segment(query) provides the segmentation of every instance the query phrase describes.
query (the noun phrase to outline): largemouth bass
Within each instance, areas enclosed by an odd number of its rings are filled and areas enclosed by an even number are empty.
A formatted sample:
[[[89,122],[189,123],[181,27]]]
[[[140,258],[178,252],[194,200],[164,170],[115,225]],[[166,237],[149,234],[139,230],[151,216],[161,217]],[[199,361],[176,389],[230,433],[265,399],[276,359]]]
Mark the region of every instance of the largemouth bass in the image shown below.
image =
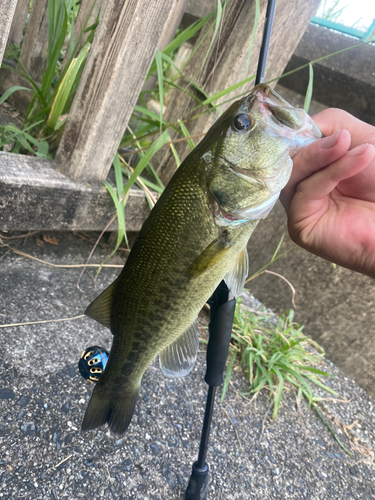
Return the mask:
[[[319,138],[321,133],[309,116],[301,109],[294,108],[266,85],[257,85],[249,95],[233,103],[209,130],[205,137],[179,167],[145,222],[120,275],[99,297],[90,304],[85,313],[110,329],[113,335],[113,343],[106,369],[95,386],[81,429],[93,429],[107,423],[114,433],[123,434],[131,421],[142,377],[146,369],[158,353],[161,368],[167,376],[183,376],[191,371],[198,351],[197,314],[223,278],[235,297],[242,291],[248,268],[246,245],[260,218],[266,217],[290,177],[292,166],[291,156],[303,146]]]

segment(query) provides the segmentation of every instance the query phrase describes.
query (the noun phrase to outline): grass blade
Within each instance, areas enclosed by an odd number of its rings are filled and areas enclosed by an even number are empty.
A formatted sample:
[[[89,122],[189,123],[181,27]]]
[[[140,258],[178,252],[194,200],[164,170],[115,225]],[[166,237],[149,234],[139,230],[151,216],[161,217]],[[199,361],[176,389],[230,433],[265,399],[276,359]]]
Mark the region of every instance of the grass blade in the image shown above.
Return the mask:
[[[77,58],[73,58],[60,85],[57,90],[54,101],[52,105],[47,123],[46,124],[55,131],[57,123],[63,113],[69,98],[77,76],[82,65],[86,59],[88,52],[90,49],[90,45],[86,44],[80,52]]]
[[[7,100],[10,95],[19,90],[33,91],[31,89],[21,86],[14,86],[10,88],[1,96],[0,101],[0,105],[5,101]]]
[[[190,150],[192,150],[195,148],[195,144],[193,140],[190,138],[190,134],[186,127],[182,121],[178,120],[179,125],[181,130],[182,135],[186,138],[187,138],[187,143],[189,146]]]
[[[167,142],[170,140],[168,131],[165,131],[152,145],[147,152],[141,159],[125,186],[123,191],[123,195],[126,195],[134,183],[136,179],[141,173],[154,154]]]
[[[211,41],[204,58],[202,63],[201,68],[202,69],[210,53],[213,44],[216,38],[216,36],[219,30],[222,18],[222,10],[221,0],[217,0],[216,17],[214,31]]]
[[[322,421],[326,426],[332,435],[333,437],[342,449],[352,458],[354,458],[352,454],[341,442],[332,428],[329,424],[328,422],[319,410],[315,404],[312,404],[313,409],[315,410]]]
[[[253,28],[252,35],[249,47],[246,65],[245,74],[245,78],[247,77],[249,69],[250,61],[251,56],[254,42],[256,33],[258,28],[260,13],[260,2],[259,0],[255,0],[255,14]]]
[[[279,380],[279,384],[278,384],[276,396],[274,402],[274,406],[272,418],[275,419],[277,416],[280,406],[282,398],[282,396],[284,388],[284,381],[282,377],[280,375]]]
[[[308,114],[310,106],[312,97],[313,89],[313,77],[314,79],[313,71],[313,67],[311,63],[309,65],[309,80],[305,98],[303,108]]]
[[[164,97],[163,92],[163,86],[164,80],[163,82],[164,77],[163,72],[163,64],[161,54],[162,53],[158,50],[157,49],[155,56],[156,65],[157,69],[158,85],[159,91],[160,113],[160,133],[162,133],[163,111],[163,101]]]
[[[234,362],[236,358],[236,352],[234,349],[232,352],[232,356],[228,365],[222,391],[221,399],[220,401],[222,402],[225,396],[229,384],[230,378],[232,371]]]
[[[181,161],[177,152],[173,144],[171,143],[170,142],[170,147],[172,151],[174,158],[176,162],[177,168],[180,166],[181,162]]]

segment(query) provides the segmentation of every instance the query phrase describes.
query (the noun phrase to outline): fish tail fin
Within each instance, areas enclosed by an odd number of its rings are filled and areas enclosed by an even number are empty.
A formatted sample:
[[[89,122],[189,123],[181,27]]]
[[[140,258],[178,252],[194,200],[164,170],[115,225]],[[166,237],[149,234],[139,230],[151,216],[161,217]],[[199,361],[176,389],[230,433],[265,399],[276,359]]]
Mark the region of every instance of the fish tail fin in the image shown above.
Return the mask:
[[[90,401],[86,411],[82,426],[82,430],[91,430],[108,423],[109,429],[116,434],[123,434],[128,427],[132,418],[137,398],[139,392],[139,388],[132,390],[127,390],[115,395],[111,395],[111,391],[105,392],[100,390],[100,386],[96,386],[94,390]]]

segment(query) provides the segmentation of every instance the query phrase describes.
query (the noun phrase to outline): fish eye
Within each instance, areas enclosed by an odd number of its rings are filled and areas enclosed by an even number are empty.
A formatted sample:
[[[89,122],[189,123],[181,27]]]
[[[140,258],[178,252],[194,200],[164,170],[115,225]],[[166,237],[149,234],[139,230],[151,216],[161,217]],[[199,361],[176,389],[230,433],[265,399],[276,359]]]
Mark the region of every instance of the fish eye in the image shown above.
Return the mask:
[[[252,127],[252,126],[254,122],[252,118],[247,114],[243,113],[238,115],[234,118],[233,124],[234,128],[238,131],[245,131]]]

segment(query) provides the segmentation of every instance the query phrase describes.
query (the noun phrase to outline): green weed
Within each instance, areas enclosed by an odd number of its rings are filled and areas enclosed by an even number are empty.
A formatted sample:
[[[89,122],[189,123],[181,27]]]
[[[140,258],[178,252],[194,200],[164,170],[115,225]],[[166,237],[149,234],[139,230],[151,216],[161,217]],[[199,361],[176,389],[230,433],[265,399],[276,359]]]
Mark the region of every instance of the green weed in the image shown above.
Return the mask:
[[[234,319],[229,358],[221,399],[224,399],[236,360],[244,372],[249,388],[242,396],[254,396],[263,389],[268,389],[273,402],[273,420],[277,417],[284,392],[293,387],[297,392],[297,403],[303,397],[308,401],[308,408],[314,409],[342,448],[350,455],[349,451],[343,446],[326,420],[317,407],[317,403],[325,399],[314,394],[314,387],[322,389],[332,396],[339,397],[338,393],[322,381],[322,377],[330,377],[330,374],[320,368],[323,363],[324,350],[312,339],[303,334],[303,327],[294,322],[294,311],[290,310],[287,314],[277,318],[273,316],[274,322],[264,308],[260,311],[251,312],[244,307],[238,298]]]
[[[11,87],[2,97],[0,104],[13,93],[21,89],[33,93],[22,128],[11,125],[0,126],[0,149],[5,147],[15,153],[21,153],[34,154],[40,157],[52,157],[52,153],[57,147],[58,130],[64,123],[77,87],[96,27],[96,23],[89,27],[84,26],[84,32],[90,32],[87,42],[82,48],[78,50],[80,39],[73,45],[73,39],[74,17],[77,13],[78,5],[76,0],[49,0],[47,9],[48,25],[48,48],[45,69],[40,83],[34,80],[19,60],[17,51],[13,50],[10,55],[18,62],[17,69],[3,63],[3,67],[22,75],[29,83],[31,87]],[[64,46],[66,38],[70,38],[69,55],[66,66],[62,68],[61,62],[65,56]]]

